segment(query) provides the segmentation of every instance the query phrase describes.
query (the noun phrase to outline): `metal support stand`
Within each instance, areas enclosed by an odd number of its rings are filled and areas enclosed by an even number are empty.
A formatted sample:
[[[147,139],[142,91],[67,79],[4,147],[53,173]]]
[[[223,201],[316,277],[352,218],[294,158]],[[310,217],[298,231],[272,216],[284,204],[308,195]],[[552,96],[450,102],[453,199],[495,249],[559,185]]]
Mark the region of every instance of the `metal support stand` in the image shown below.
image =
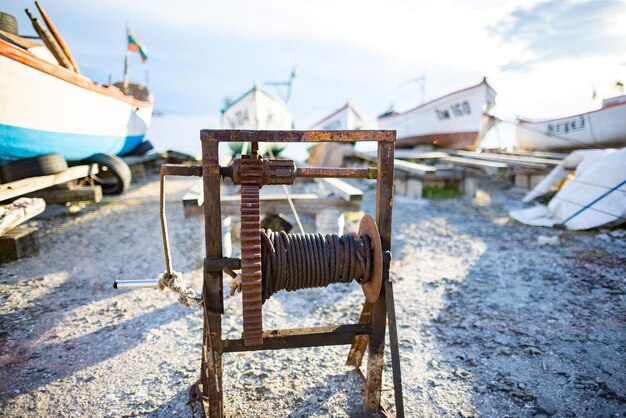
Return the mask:
[[[222,355],[227,352],[267,350],[344,344],[352,344],[347,363],[359,368],[367,345],[369,354],[366,374],[364,413],[368,415],[380,412],[382,379],[386,328],[389,323],[397,416],[404,417],[393,295],[389,274],[391,237],[394,154],[395,131],[265,131],[203,130],[201,134],[202,146],[202,174],[204,182],[204,205],[206,252],[203,295],[204,303],[204,329],[200,385],[204,407],[210,417],[223,417]],[[377,178],[376,199],[376,222],[378,226],[383,250],[387,255],[383,262],[383,285],[377,302],[371,303],[365,302],[359,324],[317,327],[313,328],[267,331],[262,333],[262,344],[256,345],[246,344],[245,340],[222,340],[221,319],[223,312],[223,268],[233,265],[233,260],[222,258],[220,186],[220,176],[229,172],[229,168],[219,168],[218,147],[220,142],[345,142],[373,141],[378,142],[378,157],[376,170],[329,168],[295,170],[295,177],[334,177]]]

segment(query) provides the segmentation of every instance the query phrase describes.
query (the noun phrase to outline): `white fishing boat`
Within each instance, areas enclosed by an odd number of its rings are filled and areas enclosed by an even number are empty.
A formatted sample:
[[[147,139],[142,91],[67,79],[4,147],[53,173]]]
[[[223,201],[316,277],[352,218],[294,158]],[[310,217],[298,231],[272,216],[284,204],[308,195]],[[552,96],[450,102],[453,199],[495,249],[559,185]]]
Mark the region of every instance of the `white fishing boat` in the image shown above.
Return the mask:
[[[293,122],[293,118],[290,110],[286,103],[265,91],[259,85],[254,85],[252,88],[235,100],[229,103],[222,111],[222,128],[227,129],[256,130],[287,130],[292,129]],[[272,144],[271,148],[274,153],[278,153],[284,148],[284,144]],[[231,149],[238,154],[242,149],[242,144],[236,143],[231,143]],[[267,149],[266,144],[259,144],[259,151],[264,154]]]
[[[363,124],[363,120],[352,104],[348,101],[345,105],[331,113],[310,127],[311,130],[356,130],[362,128]]]
[[[344,158],[352,153],[353,148],[352,144],[342,143],[319,143],[310,147],[307,163],[315,166],[336,167],[342,166],[344,162]],[[334,111],[310,127],[311,130],[354,130],[361,129],[363,125],[363,120],[352,104],[348,101],[344,106]]]
[[[518,119],[516,134],[518,148],[532,150],[551,150],[588,148],[619,147],[626,146],[626,95],[623,95],[603,100],[601,109],[562,118],[538,121],[534,121],[523,119]]]
[[[495,104],[496,91],[483,79],[480,83],[471,87],[456,91],[401,113],[390,111],[378,117],[378,124],[381,129],[397,130],[397,147],[411,147],[422,144],[429,144],[439,147],[457,149],[474,149],[482,139],[493,123],[494,119],[489,116],[489,112]]]
[[[47,47],[5,31],[0,32],[0,158],[12,160],[51,153],[61,154],[68,160],[81,160],[98,153],[123,155],[134,150],[143,140],[151,119],[153,105],[152,96],[144,86],[128,85],[127,94],[114,85],[105,86],[96,83],[78,72],[77,66],[65,48],[52,51]],[[46,42],[58,42],[47,33]]]

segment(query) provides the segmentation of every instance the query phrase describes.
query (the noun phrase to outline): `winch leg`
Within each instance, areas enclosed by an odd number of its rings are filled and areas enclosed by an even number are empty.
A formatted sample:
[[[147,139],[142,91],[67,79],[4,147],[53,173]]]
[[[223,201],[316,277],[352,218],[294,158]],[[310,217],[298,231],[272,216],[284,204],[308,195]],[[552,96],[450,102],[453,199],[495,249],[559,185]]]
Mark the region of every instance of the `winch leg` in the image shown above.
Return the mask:
[[[352,366],[356,368],[360,368],[365,351],[368,345],[368,334],[364,334],[356,336],[350,349],[346,363],[347,366]],[[370,322],[372,304],[365,301],[364,302],[359,319],[359,324],[366,324]]]
[[[210,418],[222,418],[224,413],[223,406],[222,357],[223,348],[222,343],[221,316],[223,312],[223,275],[221,270],[210,272],[205,264],[204,273],[203,293],[204,325],[201,376],[203,399],[209,399],[208,412]],[[220,177],[218,141],[202,141],[203,165],[205,244],[207,259],[213,259],[222,257]]]
[[[369,337],[368,365],[367,369],[364,407],[366,415],[378,412],[381,398],[382,376],[384,365],[384,357],[386,322],[387,306],[385,296],[385,287],[383,287],[378,300],[372,305],[371,322],[372,331]],[[378,165],[378,173],[376,193],[376,223],[379,228],[383,253],[391,250],[391,230],[393,195],[394,143],[379,142],[377,159]],[[390,260],[385,257],[383,263],[382,279],[384,283],[389,280],[389,274]]]
[[[387,304],[389,333],[392,367],[394,388],[396,412],[396,418],[404,418],[404,411],[401,374],[400,359],[395,311],[395,304],[393,290],[393,284],[390,279],[385,282],[385,293]]]

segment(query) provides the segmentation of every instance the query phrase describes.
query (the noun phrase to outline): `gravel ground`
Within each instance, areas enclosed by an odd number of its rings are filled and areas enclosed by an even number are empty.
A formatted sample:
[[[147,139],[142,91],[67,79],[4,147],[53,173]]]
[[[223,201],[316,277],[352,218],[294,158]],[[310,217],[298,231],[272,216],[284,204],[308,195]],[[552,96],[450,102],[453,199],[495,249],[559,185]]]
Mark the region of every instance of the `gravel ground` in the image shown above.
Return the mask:
[[[522,416],[626,416],[626,317],[625,288],[626,242],[615,233],[578,233],[520,225],[507,218],[507,209],[516,205],[521,195],[512,190],[490,188],[473,198],[428,201],[397,198],[394,207],[393,272],[397,275],[395,289],[407,416],[517,417]],[[115,278],[154,278],[163,268],[158,217],[158,181],[144,180],[124,195],[39,224],[43,232],[40,256],[0,265],[0,416],[193,416],[193,411],[186,404],[188,388],[198,376],[202,322],[198,311],[181,307],[171,293],[148,290],[114,291],[110,285]],[[263,417],[358,416],[362,407],[363,391],[360,375],[344,366],[347,346],[225,355],[225,409],[229,416]],[[264,308],[265,329],[356,322],[363,295],[356,284],[275,295]],[[183,219],[179,198],[192,185],[187,179],[168,182],[168,210],[174,265],[196,289],[200,286],[203,234],[202,219]],[[241,300],[227,297],[223,327],[227,337],[240,337]],[[393,411],[390,370],[386,370],[383,399]],[[541,235],[560,237],[558,246],[541,246],[536,239]],[[363,210],[372,212],[373,191],[368,189]]]

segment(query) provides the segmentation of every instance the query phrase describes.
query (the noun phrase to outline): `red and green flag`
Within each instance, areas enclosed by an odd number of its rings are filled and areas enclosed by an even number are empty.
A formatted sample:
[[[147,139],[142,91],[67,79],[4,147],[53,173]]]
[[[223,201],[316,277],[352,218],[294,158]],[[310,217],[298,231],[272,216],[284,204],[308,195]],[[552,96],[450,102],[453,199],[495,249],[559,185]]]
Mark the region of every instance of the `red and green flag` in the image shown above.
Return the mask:
[[[128,50],[139,53],[141,57],[143,63],[148,58],[146,49],[145,48],[134,34],[129,28],[128,31]]]

